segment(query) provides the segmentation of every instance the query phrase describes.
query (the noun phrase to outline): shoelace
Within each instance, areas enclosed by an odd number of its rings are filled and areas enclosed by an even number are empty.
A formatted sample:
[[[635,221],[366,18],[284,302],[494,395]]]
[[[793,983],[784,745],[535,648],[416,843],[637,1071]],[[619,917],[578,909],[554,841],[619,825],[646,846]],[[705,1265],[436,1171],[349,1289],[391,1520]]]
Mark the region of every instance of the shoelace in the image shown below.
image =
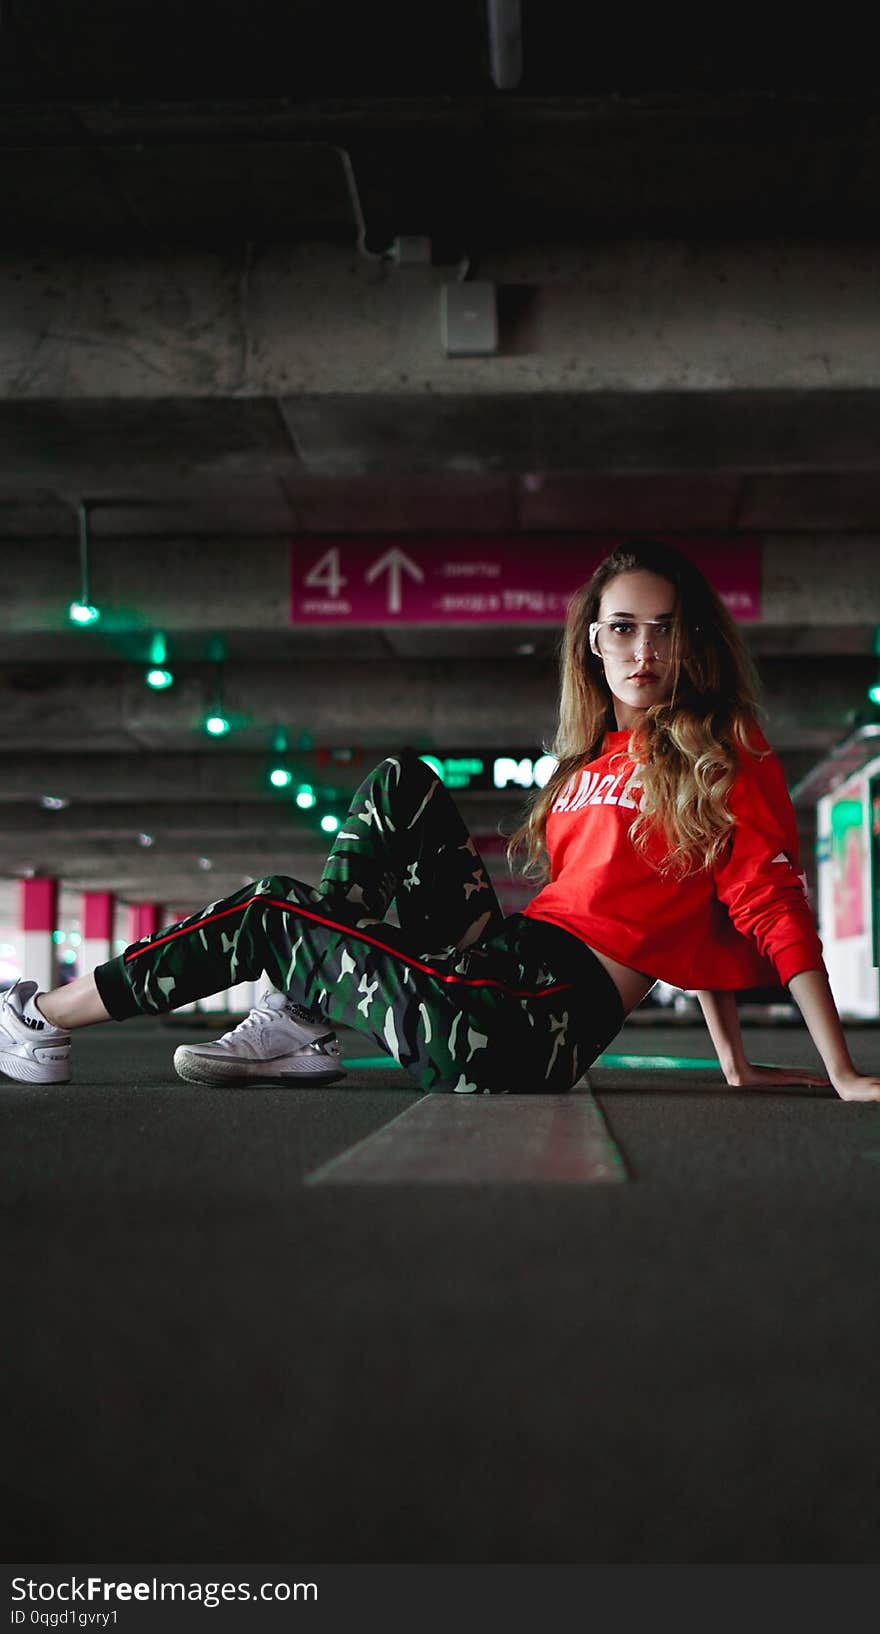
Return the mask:
[[[265,1019],[282,1019],[292,1013],[294,1018],[313,1026],[320,1025],[303,1007],[290,1003],[283,1010],[271,1009],[259,1006],[253,1008],[250,1012],[231,1032],[230,1036],[241,1033],[250,1028],[261,1025]],[[333,1029],[327,1028],[328,1035]]]
[[[231,1030],[233,1034],[241,1033],[258,1024],[258,1018],[265,1016],[266,1012],[262,1012],[257,1009],[253,1009],[236,1027]]]

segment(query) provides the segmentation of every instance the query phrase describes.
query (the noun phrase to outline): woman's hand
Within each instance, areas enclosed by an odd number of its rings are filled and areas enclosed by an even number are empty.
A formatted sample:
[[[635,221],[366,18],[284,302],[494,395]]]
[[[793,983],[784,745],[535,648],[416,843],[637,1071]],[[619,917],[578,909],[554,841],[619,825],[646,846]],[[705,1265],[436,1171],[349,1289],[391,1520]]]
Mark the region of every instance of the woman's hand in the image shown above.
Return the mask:
[[[859,1074],[852,1062],[825,968],[805,970],[790,979],[789,988],[804,1017],[814,1043],[826,1067],[831,1084],[842,1099],[849,1101],[880,1102],[880,1078]]]
[[[825,1076],[793,1067],[766,1065],[755,1065],[745,1061],[741,1065],[725,1070],[725,1080],[730,1087],[766,1088],[770,1089],[796,1085],[811,1088],[830,1088],[829,1079]]]
[[[832,1079],[833,1087],[841,1098],[848,1101],[880,1102],[880,1078],[858,1074],[853,1071],[842,1074],[835,1074]]]

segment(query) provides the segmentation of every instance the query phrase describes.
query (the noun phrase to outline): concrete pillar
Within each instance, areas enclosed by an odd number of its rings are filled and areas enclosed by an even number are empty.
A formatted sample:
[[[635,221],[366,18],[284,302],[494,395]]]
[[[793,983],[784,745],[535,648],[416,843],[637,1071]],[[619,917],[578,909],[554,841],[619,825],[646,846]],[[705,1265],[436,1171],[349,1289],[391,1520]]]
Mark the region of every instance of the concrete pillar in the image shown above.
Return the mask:
[[[263,983],[250,981],[243,981],[230,988],[227,995],[227,1007],[230,1012],[245,1014],[256,1005]]]
[[[112,957],[114,950],[114,912],[115,900],[112,893],[105,891],[84,891],[81,896],[81,916],[83,940],[79,968],[82,973],[89,972]]]
[[[208,1013],[216,1011],[226,1013],[228,1006],[228,994],[225,989],[212,995],[208,995],[197,1001],[197,1009]]]
[[[153,934],[161,928],[160,905],[156,902],[129,903],[128,918],[128,942],[132,943]]]
[[[185,909],[174,909],[168,908],[166,921],[167,925],[175,924],[182,920],[190,917],[193,911],[191,908]],[[175,1008],[174,1015],[180,1015],[197,1014],[202,1007],[202,1001],[193,1001]]]
[[[242,981],[229,988],[198,1001],[198,1008],[206,1012],[218,1012],[238,1014],[245,1014],[257,1003],[257,996],[261,990],[261,984],[250,981]]]
[[[58,911],[58,879],[47,876],[38,876],[21,882],[19,905],[19,927],[21,934],[23,975],[38,982],[39,991],[47,991],[57,985],[57,961],[53,933],[57,927]]]

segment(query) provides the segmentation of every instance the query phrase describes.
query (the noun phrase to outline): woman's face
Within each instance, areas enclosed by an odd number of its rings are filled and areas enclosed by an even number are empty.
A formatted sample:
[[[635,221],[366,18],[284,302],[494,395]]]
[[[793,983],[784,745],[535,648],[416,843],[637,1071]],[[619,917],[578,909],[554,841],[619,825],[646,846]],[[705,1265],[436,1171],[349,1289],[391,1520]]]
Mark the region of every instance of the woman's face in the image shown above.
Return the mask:
[[[619,574],[606,585],[600,601],[595,641],[613,699],[618,729],[630,729],[647,708],[671,697],[676,677],[672,656],[672,637],[676,598],[675,587],[667,580],[644,569]]]

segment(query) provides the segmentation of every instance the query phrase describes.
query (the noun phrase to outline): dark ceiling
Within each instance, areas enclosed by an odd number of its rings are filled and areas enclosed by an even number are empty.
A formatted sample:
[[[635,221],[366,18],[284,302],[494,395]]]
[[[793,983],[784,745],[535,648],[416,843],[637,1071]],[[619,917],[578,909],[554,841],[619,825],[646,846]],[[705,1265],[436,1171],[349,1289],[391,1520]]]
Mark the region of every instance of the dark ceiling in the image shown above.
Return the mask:
[[[522,0],[522,74],[514,88],[500,91],[493,82],[484,0],[447,0],[442,4],[329,4],[324,0],[227,0],[171,5],[162,0],[6,0],[0,25],[0,142],[7,243],[148,244],[158,237],[183,244],[249,239],[351,238],[351,192],[336,149],[349,153],[371,248],[380,252],[398,232],[430,232],[437,246],[466,246],[473,256],[494,245],[697,232],[701,238],[865,236],[876,230],[880,136],[877,89],[866,72],[863,42],[843,29],[763,23],[759,48],[751,30],[713,27],[707,40],[688,18],[593,23],[569,3]]]
[[[444,0],[440,3],[382,0],[370,6],[341,0],[177,0],[5,0],[3,11],[4,57],[0,83],[4,96],[199,99],[240,94],[300,99],[312,97],[475,95],[492,85],[485,0]],[[523,72],[515,91],[520,95],[630,95],[654,92],[715,94],[720,91],[844,90],[877,84],[872,62],[866,58],[864,35],[847,28],[830,29],[828,16],[763,14],[760,40],[751,28],[724,27],[721,20],[668,13],[579,15],[569,0],[521,0]]]

